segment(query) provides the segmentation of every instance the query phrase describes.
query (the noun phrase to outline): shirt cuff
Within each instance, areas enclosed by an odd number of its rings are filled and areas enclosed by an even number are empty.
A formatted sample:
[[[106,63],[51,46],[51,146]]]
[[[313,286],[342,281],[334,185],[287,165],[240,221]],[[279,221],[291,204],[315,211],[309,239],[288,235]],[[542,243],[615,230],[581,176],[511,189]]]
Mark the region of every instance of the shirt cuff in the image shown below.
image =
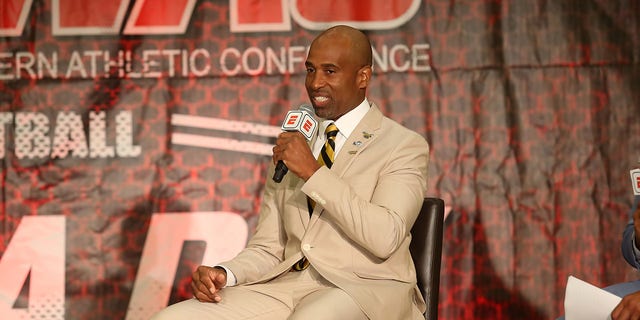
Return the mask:
[[[229,287],[234,286],[237,284],[237,279],[231,270],[226,267],[222,265],[216,265],[216,267],[220,267],[223,268],[226,272],[226,282],[225,287]]]

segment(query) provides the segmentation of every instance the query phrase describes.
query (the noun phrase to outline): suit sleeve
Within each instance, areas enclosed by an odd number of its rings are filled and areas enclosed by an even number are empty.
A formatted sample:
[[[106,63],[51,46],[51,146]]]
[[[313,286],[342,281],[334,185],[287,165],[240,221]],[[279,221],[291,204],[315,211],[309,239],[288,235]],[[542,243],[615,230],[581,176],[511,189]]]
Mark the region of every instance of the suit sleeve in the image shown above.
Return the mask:
[[[638,207],[640,203],[640,196],[636,196],[635,200],[630,212],[630,220],[626,226],[623,233],[622,246],[622,252],[623,256],[628,263],[636,269],[640,269],[640,255],[638,255],[638,250],[634,244],[635,234],[634,223],[633,218],[633,214]]]
[[[278,200],[276,190],[278,186],[270,179],[267,180],[263,194],[263,200],[260,211],[259,219],[255,233],[245,248],[235,257],[231,260],[220,264],[230,269],[236,277],[238,284],[253,281],[268,273],[283,260],[285,244],[286,240],[282,228],[281,215],[279,215]],[[268,172],[268,177],[272,177],[274,170],[274,166],[270,165]]]

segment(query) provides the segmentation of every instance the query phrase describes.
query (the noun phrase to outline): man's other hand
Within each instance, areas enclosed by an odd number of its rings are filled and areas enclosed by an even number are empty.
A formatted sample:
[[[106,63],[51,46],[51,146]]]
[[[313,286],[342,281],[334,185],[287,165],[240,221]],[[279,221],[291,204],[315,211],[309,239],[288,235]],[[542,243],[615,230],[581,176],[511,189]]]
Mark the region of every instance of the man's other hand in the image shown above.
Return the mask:
[[[202,302],[220,302],[222,299],[218,292],[226,285],[227,274],[224,268],[204,266],[199,266],[193,273],[191,286],[193,290],[195,298]]]

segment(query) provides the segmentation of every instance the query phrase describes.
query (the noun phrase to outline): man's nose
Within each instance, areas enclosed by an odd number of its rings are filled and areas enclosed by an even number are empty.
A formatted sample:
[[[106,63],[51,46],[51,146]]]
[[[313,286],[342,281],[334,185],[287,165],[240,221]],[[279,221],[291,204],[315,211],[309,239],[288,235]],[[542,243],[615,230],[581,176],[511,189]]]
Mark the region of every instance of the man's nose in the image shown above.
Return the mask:
[[[320,75],[316,73],[317,74],[313,75],[310,81],[311,82],[311,86],[313,89],[317,89],[323,87],[326,83],[325,78]]]

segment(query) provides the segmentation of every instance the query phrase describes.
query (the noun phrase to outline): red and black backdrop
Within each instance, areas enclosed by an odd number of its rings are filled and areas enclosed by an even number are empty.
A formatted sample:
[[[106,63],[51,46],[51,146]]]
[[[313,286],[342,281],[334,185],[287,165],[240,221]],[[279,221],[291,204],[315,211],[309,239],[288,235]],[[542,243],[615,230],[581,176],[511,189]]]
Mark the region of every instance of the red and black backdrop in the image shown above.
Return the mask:
[[[368,96],[390,117],[425,136],[432,146],[428,195],[442,197],[447,203],[439,310],[442,319],[550,319],[562,314],[565,283],[570,274],[600,286],[636,278],[620,255],[620,239],[632,199],[629,172],[640,158],[640,3],[634,0],[494,1],[402,0],[333,1],[281,0],[130,0],[108,1],[64,0],[0,0],[0,314],[2,319],[144,319],[167,304],[190,297],[189,274],[196,265],[224,260],[243,248],[255,225],[272,144],[286,112],[306,102],[304,60],[309,42],[325,27],[342,22],[357,26],[370,36],[375,54],[375,72]]]

